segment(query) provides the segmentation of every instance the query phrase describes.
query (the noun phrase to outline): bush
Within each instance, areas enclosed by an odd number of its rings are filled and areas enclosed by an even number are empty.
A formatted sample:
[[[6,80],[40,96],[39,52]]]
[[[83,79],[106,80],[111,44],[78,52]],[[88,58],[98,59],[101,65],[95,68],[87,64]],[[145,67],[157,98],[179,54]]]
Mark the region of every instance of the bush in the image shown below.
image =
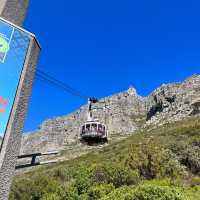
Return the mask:
[[[103,183],[112,184],[116,187],[118,187],[126,185],[133,185],[138,183],[140,179],[139,180],[139,175],[137,171],[136,170],[132,170],[129,168],[124,167],[122,164],[109,163],[109,164],[100,165],[96,166],[95,167],[93,170],[92,179],[94,183]]]
[[[41,200],[60,200],[62,199],[55,194],[51,194],[53,193],[49,194],[45,194],[42,198]]]
[[[82,200],[85,198],[80,198],[80,197],[78,193],[78,189],[75,187],[74,187],[73,183],[65,186],[64,187],[64,193],[63,200]]]
[[[186,195],[187,199],[185,200],[199,200],[200,198],[200,186],[196,186],[192,188],[188,188],[186,192]]]
[[[88,200],[97,200],[103,197],[112,192],[115,188],[112,184],[100,184],[102,185],[97,185],[90,188],[88,192]]]
[[[200,138],[193,136],[189,141],[189,139],[182,141],[176,142],[170,145],[170,147],[169,147],[174,154],[176,154],[177,157],[179,161],[182,165],[186,166],[189,171],[196,175],[200,175],[200,146],[199,144]],[[190,141],[191,140],[193,141]]]
[[[59,167],[57,168],[53,169],[55,170],[50,170],[48,173],[48,175],[57,180],[58,181],[62,182],[66,182],[71,181],[71,180],[73,177],[73,172],[71,170],[67,169],[64,167]]]
[[[146,185],[145,184],[135,188],[133,187],[126,187],[120,188],[116,190],[110,194],[102,198],[101,200],[186,200],[186,198],[183,191],[181,189],[168,186],[164,186]]]
[[[180,166],[173,154],[168,150],[167,150],[160,146],[156,143],[151,141],[147,141],[147,142],[132,146],[129,150],[129,154],[125,161],[125,165],[129,167],[134,170],[138,170],[141,177],[143,177],[146,179],[164,178],[165,177],[173,178],[177,178],[184,175],[185,173],[184,168]]]
[[[190,184],[192,187],[196,186],[200,186],[200,177],[194,177],[190,180]]]
[[[86,167],[81,166],[76,168],[76,171],[74,175],[74,186],[77,190],[79,195],[86,193],[87,193],[88,189],[91,185],[91,173],[90,169]]]
[[[198,200],[200,196],[200,183],[199,179],[200,165],[200,139],[199,132],[200,130],[199,119],[197,124],[192,121],[187,123],[180,123],[173,126],[168,125],[145,133],[145,130],[115,144],[109,146],[98,152],[90,153],[84,156],[49,167],[44,167],[22,175],[15,178],[11,188],[10,200],[94,200],[98,199],[105,200],[184,200]]]
[[[133,197],[129,200],[184,200],[184,194],[182,190],[176,188],[172,188],[168,186],[157,186],[146,185],[142,186],[139,186],[135,191]]]
[[[131,200],[132,196],[133,196],[134,190],[132,187],[125,186],[114,190],[113,192],[106,196],[100,199],[101,200]]]
[[[15,180],[15,184],[17,187],[12,187],[12,194],[10,198],[10,199],[15,200],[38,200],[46,197],[48,194],[52,196],[52,198],[57,198],[57,197],[61,196],[63,189],[62,190],[62,185],[58,182],[50,177],[47,176],[43,174],[37,174],[36,176],[25,179],[23,179]],[[50,194],[54,194],[53,196]]]

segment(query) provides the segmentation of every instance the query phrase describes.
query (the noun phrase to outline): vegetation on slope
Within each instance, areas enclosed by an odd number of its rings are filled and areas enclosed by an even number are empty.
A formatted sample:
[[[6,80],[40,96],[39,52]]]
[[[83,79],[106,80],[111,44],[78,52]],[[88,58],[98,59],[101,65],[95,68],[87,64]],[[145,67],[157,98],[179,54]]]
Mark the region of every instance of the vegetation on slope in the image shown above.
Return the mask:
[[[50,167],[43,167],[26,174],[16,177],[13,182],[10,198],[10,200],[103,200],[196,200],[200,199],[200,118],[193,119],[169,125],[149,131],[148,129],[137,133],[130,137],[124,140],[111,145],[105,148],[69,161],[64,162]]]

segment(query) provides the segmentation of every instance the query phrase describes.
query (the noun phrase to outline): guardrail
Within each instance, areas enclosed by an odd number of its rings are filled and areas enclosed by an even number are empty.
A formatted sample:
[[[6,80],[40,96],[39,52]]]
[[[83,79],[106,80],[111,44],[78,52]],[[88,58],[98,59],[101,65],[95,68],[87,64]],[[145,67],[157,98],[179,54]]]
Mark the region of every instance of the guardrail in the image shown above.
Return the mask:
[[[38,157],[50,155],[56,155],[60,152],[58,151],[51,151],[53,152],[39,153],[28,154],[20,155],[19,154],[18,159],[31,158],[31,162],[26,164],[18,165],[14,168],[16,169],[20,169],[30,167],[41,165],[44,165],[56,163],[59,161],[57,160],[43,161],[39,162],[41,161],[36,161],[37,156]]]

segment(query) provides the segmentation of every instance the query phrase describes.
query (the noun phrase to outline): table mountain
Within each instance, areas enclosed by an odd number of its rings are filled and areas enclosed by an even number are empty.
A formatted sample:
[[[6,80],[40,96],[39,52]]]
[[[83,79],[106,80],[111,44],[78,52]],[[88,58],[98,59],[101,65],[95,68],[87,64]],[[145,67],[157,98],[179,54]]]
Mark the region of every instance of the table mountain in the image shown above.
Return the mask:
[[[131,87],[126,91],[107,97],[101,99],[100,102],[93,106],[93,111],[95,118],[98,118],[101,122],[106,124],[109,132],[109,140],[119,139],[133,133],[137,130],[149,126],[160,126],[164,124],[184,119],[184,118],[196,115],[200,115],[200,75],[195,75],[180,83],[164,84],[151,93],[148,97],[142,97],[138,95],[135,89]],[[33,132],[24,134],[22,144],[21,153],[28,153],[58,150],[62,150],[70,147],[81,146],[78,139],[80,126],[87,120],[87,105],[84,105],[78,110],[68,115],[47,120],[42,123],[39,129]]]

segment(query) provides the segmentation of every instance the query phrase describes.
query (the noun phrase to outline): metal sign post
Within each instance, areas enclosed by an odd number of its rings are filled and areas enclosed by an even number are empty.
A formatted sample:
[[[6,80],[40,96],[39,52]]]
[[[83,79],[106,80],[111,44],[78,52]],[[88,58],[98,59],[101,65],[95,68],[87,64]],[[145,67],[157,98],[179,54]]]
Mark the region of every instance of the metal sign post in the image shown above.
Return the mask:
[[[0,22],[0,136],[3,136],[3,141],[0,150],[0,200],[7,200],[9,193],[12,177],[14,175],[16,162],[20,150],[23,125],[33,81],[37,62],[40,50],[40,47],[34,35],[24,30],[13,23],[22,24],[26,11],[28,0],[0,0]]]

